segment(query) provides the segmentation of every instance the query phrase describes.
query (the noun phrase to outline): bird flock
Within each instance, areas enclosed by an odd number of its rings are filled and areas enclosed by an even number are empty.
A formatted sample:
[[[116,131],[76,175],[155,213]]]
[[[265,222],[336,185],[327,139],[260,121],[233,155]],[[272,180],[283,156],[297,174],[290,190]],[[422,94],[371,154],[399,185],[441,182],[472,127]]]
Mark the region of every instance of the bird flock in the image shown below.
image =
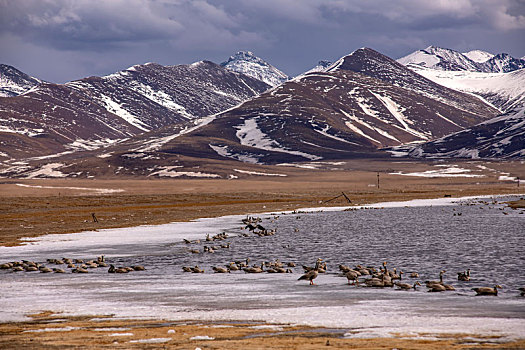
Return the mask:
[[[383,288],[394,288],[398,290],[416,290],[420,286],[425,286],[428,292],[444,292],[457,290],[454,285],[444,282],[443,277],[447,270],[439,271],[439,280],[420,281],[418,272],[413,271],[404,277],[404,272],[399,270],[395,267],[391,269],[387,268],[388,262],[383,262],[379,268],[357,264],[353,268],[343,264],[339,264],[337,274],[342,277],[346,277],[348,284],[358,287]],[[211,272],[216,273],[230,273],[234,272],[255,273],[294,273],[295,261],[283,262],[279,259],[272,261],[255,262],[250,265],[251,259],[247,258],[243,260],[229,261],[217,266],[211,266]],[[264,228],[261,217],[247,217],[242,220],[243,225],[242,229],[250,231],[254,235],[260,237],[275,235],[277,231]],[[315,285],[314,281],[321,273],[327,273],[327,264],[319,257],[313,266],[302,265],[303,273],[297,280],[308,280],[311,285]],[[476,287],[470,288],[478,295],[490,295],[497,296],[501,285],[497,284],[492,287]],[[467,269],[457,273],[457,281],[464,286],[476,281],[471,281],[471,269]],[[229,248],[231,243],[216,246],[205,246],[201,249],[188,249],[193,253],[212,253],[222,248]],[[213,236],[207,235],[204,242],[210,242],[227,240],[230,236],[224,232]],[[183,272],[194,273],[205,273],[205,269],[198,266],[182,266]],[[200,244],[200,240],[191,241],[184,239],[185,244]],[[519,288],[520,295],[525,296],[525,288]],[[241,233],[241,237],[249,237],[248,233]],[[272,222],[280,217],[274,215]]]
[[[50,258],[46,259],[46,263],[37,262],[28,260],[13,261],[0,264],[0,270],[7,270],[13,272],[29,272],[52,273],[78,273],[82,274],[89,273],[91,269],[105,268],[109,266],[107,273],[127,273],[133,271],[144,271],[145,267],[141,265],[125,266],[116,267],[112,264],[107,263],[103,254],[95,259],[89,260],[66,258]]]

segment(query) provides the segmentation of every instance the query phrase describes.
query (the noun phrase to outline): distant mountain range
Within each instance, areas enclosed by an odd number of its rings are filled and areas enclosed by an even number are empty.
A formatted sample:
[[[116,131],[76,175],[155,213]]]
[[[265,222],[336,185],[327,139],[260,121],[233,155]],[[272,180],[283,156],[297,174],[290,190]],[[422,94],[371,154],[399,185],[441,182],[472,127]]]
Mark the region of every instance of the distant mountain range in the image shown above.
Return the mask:
[[[430,46],[425,49],[419,50],[397,60],[404,65],[413,64],[432,69],[451,71],[463,71],[461,70],[476,72],[499,73],[509,72],[525,68],[525,60],[520,58],[514,58],[506,53],[502,53],[495,55],[480,50],[476,50],[464,53],[453,50],[434,46]]]
[[[93,177],[132,176],[209,177],[232,178],[247,176],[238,166],[322,164],[351,158],[423,157],[484,157],[521,158],[524,154],[523,124],[525,101],[524,69],[507,73],[489,73],[470,70],[497,57],[482,51],[473,51],[463,54],[448,49],[448,56],[439,50],[439,62],[428,60],[429,66],[407,60],[405,65],[368,48],[361,48],[333,62],[322,61],[315,68],[292,79],[249,52],[238,52],[221,66],[205,60],[188,65],[164,66],[152,63],[134,66],[108,76],[87,78],[64,84],[37,83],[18,96],[0,98],[0,176],[17,177]]]
[[[92,77],[63,84],[42,83],[20,96],[0,98],[0,144],[3,154],[15,158],[48,155],[78,149],[92,149],[172,124],[192,125],[195,120],[230,108],[268,89],[270,86],[261,81],[236,72],[231,71],[209,61],[202,61],[190,65],[164,66],[152,63],[134,66],[122,71],[103,77]]]

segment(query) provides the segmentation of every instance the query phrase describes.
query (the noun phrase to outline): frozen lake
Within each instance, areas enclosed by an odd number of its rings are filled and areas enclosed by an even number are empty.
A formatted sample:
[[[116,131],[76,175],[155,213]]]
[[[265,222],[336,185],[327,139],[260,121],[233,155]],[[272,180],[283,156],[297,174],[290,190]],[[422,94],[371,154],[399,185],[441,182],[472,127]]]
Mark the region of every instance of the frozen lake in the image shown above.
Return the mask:
[[[177,320],[260,320],[270,322],[344,328],[351,337],[391,336],[399,334],[432,336],[439,333],[465,333],[503,336],[505,340],[525,337],[525,298],[519,296],[518,287],[525,287],[525,248],[524,239],[525,215],[523,210],[511,210],[501,203],[502,198],[446,199],[379,204],[369,209],[308,213],[261,215],[263,227],[278,230],[274,236],[259,237],[242,228],[241,215],[192,222],[47,236],[34,243],[18,247],[0,247],[0,263],[24,259],[45,263],[47,258],[74,258],[93,259],[102,254],[115,266],[144,265],[147,270],[121,274],[107,274],[107,268],[90,269],[88,274],[65,274],[0,271],[0,321],[21,320],[27,313],[43,310],[61,311],[67,314],[113,314],[117,317],[141,317]],[[338,264],[379,267],[386,260],[390,269],[394,267],[405,272],[404,282],[421,281],[423,285],[416,291],[401,291],[396,288],[377,289],[351,286],[339,273]],[[211,267],[249,258],[252,264],[277,260],[297,263],[292,274],[247,274],[238,271],[227,274],[214,274]],[[319,257],[328,263],[328,273],[319,275],[314,286],[296,279],[303,273],[302,264],[312,266]],[[430,294],[422,281],[437,279],[440,270],[447,270],[443,279],[457,290]],[[476,297],[471,288],[496,284],[503,286],[497,297],[487,296]],[[191,254],[188,249],[203,249],[203,245],[214,246],[226,243],[231,246],[212,253]],[[230,238],[219,242],[204,242],[206,234],[214,235],[225,231]],[[196,266],[206,269],[206,274],[183,273],[181,266]],[[471,282],[458,282],[456,273],[471,268]],[[184,244],[183,238],[203,241],[198,244]],[[419,272],[420,279],[407,278],[412,271]]]

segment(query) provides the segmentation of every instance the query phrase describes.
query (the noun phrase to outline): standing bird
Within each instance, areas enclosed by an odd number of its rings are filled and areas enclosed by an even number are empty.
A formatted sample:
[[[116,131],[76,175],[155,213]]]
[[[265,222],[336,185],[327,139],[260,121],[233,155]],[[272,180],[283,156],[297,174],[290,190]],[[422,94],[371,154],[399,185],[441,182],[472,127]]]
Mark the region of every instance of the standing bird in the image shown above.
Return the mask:
[[[310,285],[314,285],[313,279],[314,280],[318,276],[320,264],[322,260],[321,258],[318,258],[316,262],[315,266],[313,270],[309,271],[297,279],[300,280],[308,280],[310,281]]]

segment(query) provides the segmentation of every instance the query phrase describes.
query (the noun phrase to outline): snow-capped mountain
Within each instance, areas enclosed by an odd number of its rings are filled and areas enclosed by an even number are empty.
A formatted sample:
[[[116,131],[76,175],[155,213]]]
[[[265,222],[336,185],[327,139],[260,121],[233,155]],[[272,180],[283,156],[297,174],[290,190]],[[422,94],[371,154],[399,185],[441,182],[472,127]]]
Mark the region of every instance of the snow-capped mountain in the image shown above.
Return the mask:
[[[10,97],[17,96],[28,91],[34,87],[42,83],[42,81],[36,78],[32,77],[9,65],[0,64],[0,97]]]
[[[225,69],[211,62],[205,61],[188,65],[164,66],[152,63],[134,66],[120,72],[103,77],[92,77],[60,85],[45,83],[20,96],[0,99],[0,144],[4,155],[15,158],[44,155],[84,148],[94,148],[175,123],[180,124],[191,124],[199,118],[222,111],[258,94],[270,87],[267,84],[242,74]]]
[[[344,159],[386,157],[386,153],[378,148],[416,141],[427,141],[459,131],[496,116],[500,112],[475,96],[446,88],[431,81],[372,49],[364,48],[355,51],[332,64],[327,71],[304,74],[269,90],[228,110],[206,118],[199,125],[175,124],[135,136],[106,148],[66,155],[43,162],[39,160],[26,165],[22,168],[11,168],[1,172],[0,176],[21,177],[32,176],[45,166],[54,166],[53,170],[65,176],[97,176],[101,175],[215,177],[228,178],[239,165],[267,164],[271,165],[338,161]],[[233,176],[243,176],[237,172]]]
[[[485,62],[496,55],[493,54],[482,50],[472,50],[467,52],[461,53],[465,56],[475,62],[480,63]]]
[[[333,65],[329,72],[317,72],[302,75],[289,81],[208,120],[199,127],[176,135],[165,130],[144,134],[103,151],[112,153],[106,159],[114,169],[126,167],[133,158],[133,168],[142,169],[144,175],[149,175],[147,168],[157,175],[160,166],[166,167],[173,162],[174,155],[178,155],[177,169],[171,166],[170,171],[183,173],[198,165],[202,171],[204,160],[206,164],[224,161],[238,161],[249,164],[274,164],[333,160],[360,157],[383,157],[384,153],[378,151],[379,147],[432,139],[460,130],[496,115],[498,111],[475,97],[442,87],[423,77],[416,74],[397,62],[373,50],[364,48],[344,57]],[[78,172],[93,171],[93,164],[88,166],[71,168]],[[223,177],[228,175],[224,169],[213,174]],[[104,171],[108,166],[98,166]],[[180,159],[192,159],[185,162]]]
[[[262,59],[256,56],[251,51],[240,51],[221,64],[221,66],[233,71],[241,73],[262,81],[271,86],[276,86],[289,79],[287,75]]]
[[[463,54],[454,50],[432,46],[430,46],[425,49],[416,51],[397,60],[400,63],[406,65],[410,63],[419,65],[424,67],[443,70],[458,71],[458,70],[477,71],[479,70],[478,64],[474,61]]]
[[[520,69],[525,68],[525,60],[513,57],[507,54],[503,53],[495,55],[482,51],[476,50],[463,54],[454,50],[430,46],[425,49],[416,51],[397,60],[400,63],[405,65],[412,64],[418,65],[422,67],[448,71],[464,71],[497,73],[504,72],[508,72]],[[492,56],[485,60],[487,56]]]
[[[500,54],[496,55],[483,63],[482,64],[485,72],[490,72],[501,73],[510,72],[521,69],[525,68],[525,60],[521,59],[517,59],[505,53]]]
[[[414,158],[469,158],[473,159],[482,158],[494,158],[498,159],[525,158],[525,107],[520,107],[507,113],[475,126],[439,139],[417,145],[413,145],[393,147],[390,151],[394,157],[399,157],[406,156]]]
[[[406,66],[415,72],[437,83],[452,89],[475,94],[488,101],[503,112],[513,110],[525,104],[525,69],[518,70],[507,73],[487,73],[463,71],[445,71],[426,68],[412,64]]]

